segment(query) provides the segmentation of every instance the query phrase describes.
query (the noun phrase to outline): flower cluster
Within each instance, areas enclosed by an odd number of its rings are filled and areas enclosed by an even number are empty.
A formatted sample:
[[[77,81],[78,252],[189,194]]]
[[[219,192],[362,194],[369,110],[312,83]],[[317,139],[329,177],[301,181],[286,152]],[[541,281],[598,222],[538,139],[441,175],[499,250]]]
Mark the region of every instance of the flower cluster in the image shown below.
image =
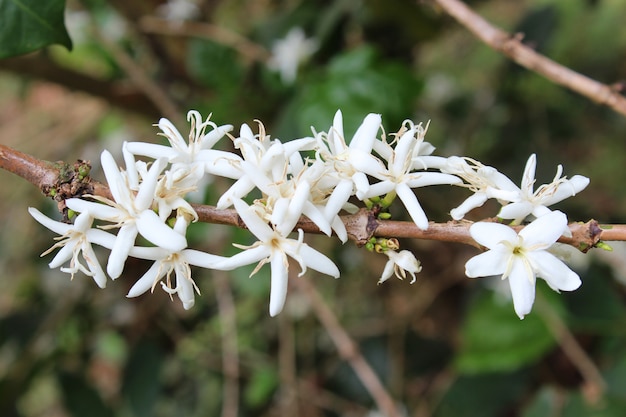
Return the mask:
[[[157,124],[170,146],[136,142],[124,143],[122,151],[125,167],[121,170],[109,151],[102,152],[101,161],[112,199],[87,195],[66,200],[67,207],[77,214],[72,224],[54,221],[31,207],[30,212],[36,220],[61,236],[52,249],[61,248],[50,264],[52,269],[67,264],[61,271],[74,275],[78,271],[92,277],[100,287],[122,275],[128,256],[155,262],[130,289],[128,297],[136,297],[160,285],[165,292],[179,297],[185,309],[192,308],[198,288],[191,275],[191,266],[220,270],[230,270],[256,263],[252,276],[267,262],[271,270],[270,315],[274,316],[282,310],[287,294],[290,258],[299,265],[302,276],[309,268],[338,279],[340,271],[331,259],[304,242],[304,233],[296,224],[305,216],[329,237],[333,233],[343,242],[347,241],[348,233],[340,215],[342,211],[355,212],[357,200],[370,207],[375,204],[384,210],[397,197],[417,227],[425,231],[430,225],[414,189],[432,185],[454,185],[468,187],[475,193],[450,214],[458,220],[491,197],[504,204],[498,216],[519,223],[537,218],[518,234],[507,225],[492,223],[475,223],[471,229],[472,238],[490,250],[469,260],[465,269],[469,277],[500,275],[510,281],[516,311],[520,317],[529,312],[534,298],[534,284],[537,276],[544,278],[554,290],[573,290],[581,284],[578,276],[547,251],[567,228],[565,214],[551,211],[546,207],[584,189],[589,180],[581,176],[565,179],[560,166],[554,181],[533,191],[535,155],[529,159],[520,188],[495,169],[468,158],[433,156],[434,147],[424,140],[427,128],[407,120],[396,134],[385,136],[380,115],[368,114],[351,138],[344,134],[342,113],[338,110],[328,131],[315,132],[309,137],[286,141],[271,138],[259,121],[257,134],[246,123],[233,135],[233,125],[219,126],[191,110],[187,118],[192,127],[187,141],[167,118]],[[257,241],[248,246],[234,244],[243,251],[229,257],[188,248],[187,229],[199,217],[188,200],[190,194],[217,176],[230,179],[233,185],[214,202],[218,210],[233,207]],[[379,282],[383,282],[394,274],[403,280],[409,273],[413,283],[422,266],[410,251],[400,250],[395,238],[365,245],[389,257]],[[92,244],[111,250],[105,268],[100,265]],[[222,139],[231,141],[236,152],[217,150],[214,146]]]

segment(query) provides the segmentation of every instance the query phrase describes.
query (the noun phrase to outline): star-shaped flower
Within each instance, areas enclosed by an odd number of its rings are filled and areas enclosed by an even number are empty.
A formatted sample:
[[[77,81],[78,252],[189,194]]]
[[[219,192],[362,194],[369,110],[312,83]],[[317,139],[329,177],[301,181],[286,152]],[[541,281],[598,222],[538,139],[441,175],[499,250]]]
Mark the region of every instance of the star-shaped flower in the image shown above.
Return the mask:
[[[107,271],[113,280],[121,275],[125,262],[138,234],[142,236],[155,245],[173,251],[181,250],[188,245],[185,237],[174,231],[152,210],[152,206],[159,176],[166,163],[165,159],[159,159],[155,161],[141,183],[137,192],[132,189],[127,176],[119,170],[112,155],[106,149],[101,156],[101,162],[114,201],[99,197],[93,197],[100,202],[88,201],[76,198],[67,199],[66,203],[69,208],[80,213],[87,211],[95,218],[113,223],[110,227],[120,227],[113,246],[107,266]],[[135,170],[136,166],[127,166],[128,170]]]
[[[388,262],[386,264],[383,272],[378,282],[379,285],[387,280],[395,273],[396,277],[402,280],[407,277],[407,272],[412,278],[411,284],[415,282],[416,278],[415,274],[420,272],[422,268],[419,261],[416,258],[413,253],[407,250],[403,250],[399,252],[391,249],[384,252],[389,258]]]
[[[251,246],[247,247],[235,245],[246,250],[212,266],[214,269],[229,270],[259,262],[252,275],[265,264],[270,262],[271,270],[271,286],[269,311],[271,316],[276,316],[283,308],[287,292],[289,263],[287,257],[291,257],[297,261],[301,268],[300,277],[304,274],[309,267],[319,272],[338,278],[340,273],[336,265],[324,255],[303,242],[303,233],[300,229],[298,240],[287,238],[271,227],[258,215],[254,209],[246,204],[243,200],[235,199],[233,204],[237,212],[248,228],[259,240]]]
[[[513,299],[514,309],[521,320],[530,312],[535,298],[535,285],[537,277],[543,278],[554,291],[573,291],[581,285],[580,277],[548,250],[559,238],[567,226],[567,218],[561,211],[554,211],[540,217],[525,227],[518,233],[508,226],[496,223],[480,222],[473,224],[470,229],[472,238],[490,250],[471,258],[465,265],[467,276],[471,278],[501,275],[503,279],[508,279]]]
[[[36,209],[31,207],[28,212],[41,224],[61,236],[57,238],[58,242],[41,255],[43,256],[57,248],[61,248],[49,264],[50,269],[59,267],[61,271],[71,274],[72,280],[75,273],[80,271],[93,278],[97,285],[101,288],[106,287],[106,276],[98,260],[92,247],[92,242],[108,248],[112,247],[115,239],[114,235],[98,229],[92,228],[93,218],[88,212],[84,212],[76,217],[73,225],[53,220],[49,218]],[[61,267],[66,261],[70,261],[69,267]],[[81,263],[80,257],[81,253],[86,264]]]
[[[428,219],[412,189],[425,186],[443,184],[453,184],[461,182],[461,179],[453,175],[439,172],[413,171],[415,149],[422,144],[425,131],[421,125],[415,125],[409,122],[409,128],[403,133],[395,147],[388,152],[387,166],[357,163],[356,167],[381,181],[371,185],[363,197],[367,198],[383,195],[394,191],[402,202],[416,225],[423,230],[428,229]]]

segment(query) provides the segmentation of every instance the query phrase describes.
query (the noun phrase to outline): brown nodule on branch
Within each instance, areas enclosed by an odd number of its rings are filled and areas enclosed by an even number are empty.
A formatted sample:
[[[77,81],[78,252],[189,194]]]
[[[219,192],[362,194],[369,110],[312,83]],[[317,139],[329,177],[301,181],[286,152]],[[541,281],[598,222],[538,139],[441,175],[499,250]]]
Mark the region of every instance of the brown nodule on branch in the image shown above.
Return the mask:
[[[47,196],[57,201],[60,211],[65,212],[65,199],[87,195],[95,195],[112,199],[109,187],[92,179],[89,175],[90,165],[85,161],[78,161],[73,164],[43,161],[8,147],[0,144],[0,168],[18,175],[39,188]],[[479,247],[470,234],[469,230],[473,222],[467,221],[451,221],[444,223],[430,223],[427,230],[421,230],[412,222],[385,220],[378,219],[372,210],[362,208],[356,213],[341,216],[350,240],[362,247],[372,236],[383,237],[408,238],[461,243]],[[601,241],[626,241],[626,225],[599,225],[597,221],[591,220],[586,223],[570,223],[571,237],[560,237],[559,242],[571,245],[584,252],[596,246]],[[192,204],[198,215],[199,221],[245,228],[245,225],[234,209],[221,210],[209,205]],[[322,234],[319,228],[309,219],[302,217],[294,228],[309,233]],[[515,226],[518,232],[524,226]]]

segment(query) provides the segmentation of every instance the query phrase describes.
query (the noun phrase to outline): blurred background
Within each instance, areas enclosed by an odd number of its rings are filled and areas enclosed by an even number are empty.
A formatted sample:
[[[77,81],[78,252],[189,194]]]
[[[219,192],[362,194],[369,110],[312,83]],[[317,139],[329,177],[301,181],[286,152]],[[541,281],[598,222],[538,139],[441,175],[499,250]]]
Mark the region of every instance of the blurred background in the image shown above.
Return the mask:
[[[123,140],[163,141],[153,123],[168,116],[186,136],[185,112],[195,108],[218,124],[264,123],[268,133],[285,141],[329,129],[336,109],[342,109],[348,138],[368,112],[381,113],[386,132],[396,132],[405,118],[430,123],[427,138],[442,156],[465,155],[495,167],[519,183],[528,155],[538,153],[537,184],[551,181],[559,163],[568,177],[579,173],[592,178],[589,188],[559,206],[571,220],[626,224],[626,119],[516,65],[484,45],[429,2],[390,0],[265,0],[131,1],[68,0],[65,21],[75,49],[52,47],[36,53],[0,61],[0,142],[45,160],[92,160],[94,178],[104,180],[97,162],[104,147],[119,156]],[[52,256],[38,257],[53,244],[52,235],[26,213],[30,205],[56,217],[56,206],[31,185],[7,172],[0,172],[0,414],[19,417],[112,416],[381,416],[362,382],[339,354],[302,286],[290,287],[286,308],[276,319],[268,316],[269,267],[250,278],[251,267],[229,273],[195,270],[193,274],[202,294],[188,312],[161,290],[130,300],[124,295],[150,263],[130,260],[122,277],[100,290],[91,279],[79,274],[74,278],[46,266]],[[598,250],[571,259],[584,284],[577,292],[558,295],[540,281],[535,309],[520,322],[504,289],[496,279],[468,280],[463,264],[478,251],[470,247],[426,241],[402,241],[424,264],[415,284],[394,279],[377,285],[387,257],[321,237],[312,237],[315,246],[335,260],[343,274],[338,281],[309,272],[302,278],[317,290],[407,416],[468,417],[623,416],[626,408],[625,248],[616,242],[612,254]],[[524,33],[524,42],[570,68],[610,85],[626,80],[626,3],[616,0],[468,1],[480,14],[507,31]],[[230,243],[251,243],[247,232],[216,225],[195,225],[189,238],[193,247],[224,255],[237,252]],[[416,190],[430,220],[448,221],[448,212],[469,195],[462,188],[433,187]],[[207,189],[203,200],[212,205],[230,183],[216,179]],[[474,221],[495,215],[498,207],[489,203],[467,216]],[[299,67],[283,65],[276,52],[298,55]]]

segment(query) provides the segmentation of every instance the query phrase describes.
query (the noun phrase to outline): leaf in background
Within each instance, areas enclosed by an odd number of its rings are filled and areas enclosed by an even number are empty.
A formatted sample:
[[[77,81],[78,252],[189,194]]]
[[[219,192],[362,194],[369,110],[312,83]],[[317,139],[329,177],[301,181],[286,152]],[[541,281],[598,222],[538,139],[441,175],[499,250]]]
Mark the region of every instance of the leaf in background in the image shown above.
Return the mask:
[[[295,115],[300,134],[310,134],[310,127],[313,126],[319,131],[328,129],[331,124],[336,110],[341,108],[344,118],[344,129],[349,139],[368,113],[380,113],[383,117],[383,124],[393,130],[398,129],[408,113],[412,114],[413,105],[421,90],[421,85],[406,66],[397,63],[378,60],[376,52],[373,48],[363,47],[348,52],[337,57],[330,63],[323,77],[307,80],[297,98],[290,106],[297,108],[291,114]]]
[[[508,374],[486,374],[474,376],[460,376],[450,387],[443,397],[433,416],[437,417],[492,417],[510,415],[505,412],[521,398],[530,375],[525,372],[516,372]]]
[[[133,350],[124,371],[124,375],[122,391],[135,416],[147,416],[152,415],[155,404],[161,389],[160,376],[162,366],[164,359],[163,355],[158,345],[150,341],[141,341]]]
[[[467,318],[462,331],[462,347],[457,357],[456,364],[458,371],[465,373],[475,373],[516,370],[538,359],[555,345],[555,341],[536,308],[521,321],[514,312],[512,304],[497,298],[496,294],[485,293],[475,300],[468,312]],[[550,297],[549,303],[559,310],[559,298]],[[544,286],[540,285],[537,291]]]
[[[64,404],[71,416],[109,417],[112,417],[114,414],[111,409],[106,406],[103,400],[94,388],[84,379],[82,375],[67,373],[60,373],[59,378],[60,386],[62,390],[64,399]]]
[[[0,59],[33,51],[52,44],[61,44],[71,51],[72,43],[64,25],[64,14],[65,0],[1,0],[0,5]]]

